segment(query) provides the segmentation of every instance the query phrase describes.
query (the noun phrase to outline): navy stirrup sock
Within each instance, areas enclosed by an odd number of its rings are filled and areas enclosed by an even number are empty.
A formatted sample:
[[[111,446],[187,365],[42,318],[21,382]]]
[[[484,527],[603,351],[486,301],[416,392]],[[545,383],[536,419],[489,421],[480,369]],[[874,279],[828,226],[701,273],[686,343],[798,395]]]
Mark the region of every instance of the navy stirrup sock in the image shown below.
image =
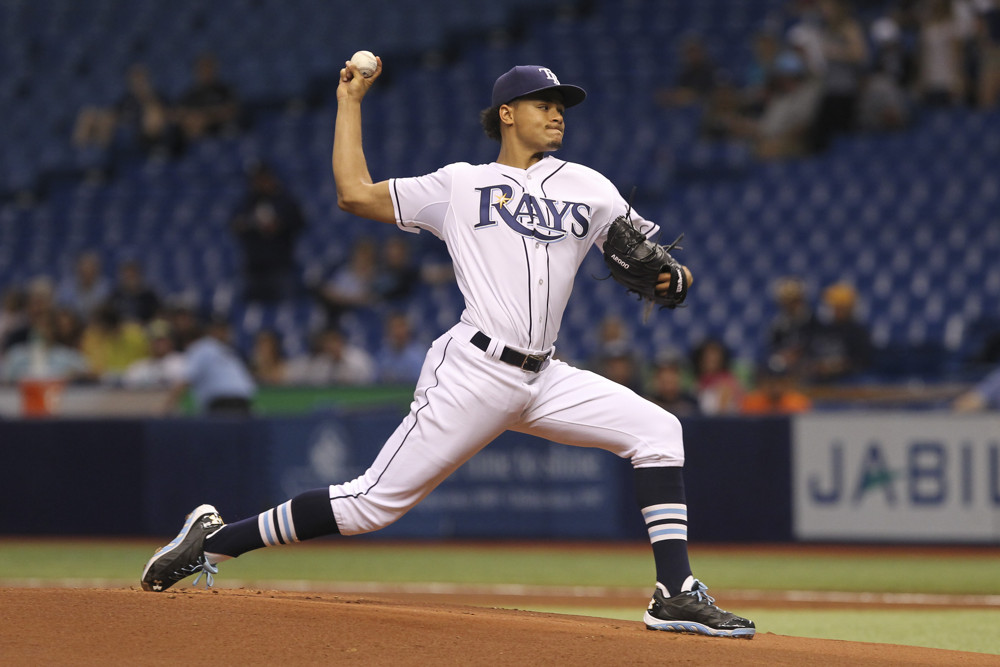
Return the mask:
[[[223,557],[212,560],[218,561],[238,556],[249,551],[268,546],[291,543],[339,532],[329,499],[329,487],[307,491],[280,505],[254,516],[224,526],[206,538],[204,549],[206,553]]]
[[[636,496],[647,528],[654,556],[657,581],[667,588],[669,597],[675,595],[691,585],[692,574],[687,551],[687,511],[682,470],[680,467],[635,468]]]

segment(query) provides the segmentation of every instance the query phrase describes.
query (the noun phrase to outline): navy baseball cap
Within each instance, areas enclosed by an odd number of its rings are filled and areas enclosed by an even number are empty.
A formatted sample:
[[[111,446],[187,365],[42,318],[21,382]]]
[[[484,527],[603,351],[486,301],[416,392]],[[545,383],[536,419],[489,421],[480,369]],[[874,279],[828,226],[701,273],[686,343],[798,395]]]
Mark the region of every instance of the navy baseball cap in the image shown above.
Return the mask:
[[[564,104],[567,108],[583,102],[587,92],[578,86],[560,83],[554,72],[547,67],[528,65],[514,67],[499,77],[494,84],[492,99],[492,106],[497,106],[508,103],[514,99],[545,90],[553,89],[562,92]]]

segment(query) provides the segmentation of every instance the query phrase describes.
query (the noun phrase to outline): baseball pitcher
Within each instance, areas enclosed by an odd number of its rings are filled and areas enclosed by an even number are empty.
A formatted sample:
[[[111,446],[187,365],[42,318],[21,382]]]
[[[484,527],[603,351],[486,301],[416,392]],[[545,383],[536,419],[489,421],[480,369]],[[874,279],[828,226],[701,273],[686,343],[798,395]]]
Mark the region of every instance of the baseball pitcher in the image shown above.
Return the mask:
[[[671,308],[685,301],[692,274],[671,257],[669,250],[647,239],[659,230],[630,207],[610,181],[592,169],[550,156],[564,144],[567,110],[585,100],[583,88],[561,83],[553,71],[543,66],[516,66],[494,81],[491,104],[479,117],[486,134],[500,143],[497,159],[487,164],[453,163],[425,176],[374,181],[369,173],[362,144],[362,100],[383,71],[380,58],[370,76],[363,76],[350,60],[341,71],[332,161],[340,208],[358,216],[397,226],[405,232],[433,234],[446,244],[466,306],[458,322],[429,347],[410,410],[369,468],[359,478],[304,493],[254,517],[226,525],[212,505],[200,505],[188,517],[179,535],[150,559],[141,577],[142,588],[159,592],[192,573],[216,574],[219,562],[254,549],[332,534],[352,535],[374,531],[391,524],[430,493],[442,481],[505,430],[514,430],[569,445],[601,448],[629,461],[634,469],[638,505],[648,529],[658,579],[643,620],[650,629],[752,639],[754,623],[717,607],[703,584],[693,577],[687,554],[687,511],[682,470],[685,456],[679,419],[621,385],[552,357],[577,270],[592,245],[600,249],[613,276],[629,290],[652,303]]]

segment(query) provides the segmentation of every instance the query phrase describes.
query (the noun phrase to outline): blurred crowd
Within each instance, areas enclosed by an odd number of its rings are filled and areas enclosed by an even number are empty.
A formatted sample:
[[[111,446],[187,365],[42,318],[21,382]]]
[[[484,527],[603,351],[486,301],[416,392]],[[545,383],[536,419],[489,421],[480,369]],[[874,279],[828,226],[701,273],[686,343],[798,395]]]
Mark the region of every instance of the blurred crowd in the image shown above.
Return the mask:
[[[673,346],[660,351],[653,360],[644,359],[636,350],[629,329],[619,316],[610,316],[602,323],[599,350],[587,365],[590,369],[630,388],[678,416],[693,415],[749,415],[790,414],[810,411],[837,394],[837,390],[850,391],[879,380],[873,370],[876,351],[868,326],[860,315],[859,296],[853,285],[841,282],[824,287],[816,304],[811,301],[805,281],[795,275],[778,279],[774,286],[775,314],[766,330],[762,359],[735,359],[723,339],[709,336],[687,351]],[[978,361],[994,370],[953,396],[935,399],[938,406],[964,412],[1000,409],[1000,332],[988,339]]]
[[[258,328],[241,346],[226,313],[209,313],[167,296],[147,280],[142,264],[134,259],[106,268],[97,252],[82,253],[68,275],[40,276],[22,285],[6,286],[0,306],[0,383],[11,385],[31,379],[171,389],[167,410],[174,410],[185,392],[206,412],[247,413],[259,386],[413,384],[418,378],[430,332],[418,331],[405,313],[415,291],[453,281],[449,263],[415,255],[408,235],[359,239],[344,251],[345,261],[310,274],[297,264],[295,249],[308,225],[301,206],[272,165],[257,162],[248,168],[245,194],[230,215],[229,230],[240,251],[242,298],[246,303],[275,304],[310,298],[323,312],[323,324],[312,331],[294,332]],[[904,128],[920,108],[958,106],[993,108],[1000,102],[1000,0],[897,0],[883,3],[837,0],[791,0],[752,38],[752,55],[741,72],[718,67],[705,36],[690,34],[678,46],[675,78],[656,98],[664,107],[700,106],[705,137],[748,141],[762,159],[786,158],[823,151],[839,134]],[[858,293],[848,284],[827,285],[813,304],[801,277],[787,277],[775,285],[776,316],[768,330],[763,360],[734,360],[724,341],[709,337],[689,350],[663,349],[653,360],[638,358],[629,328],[617,316],[605,319],[596,353],[590,360],[573,360],[630,388],[677,415],[796,413],[812,409],[817,389],[862,379],[874,361],[870,332],[857,315]],[[222,79],[215,56],[203,54],[194,63],[190,87],[173,101],[161,92],[141,62],[128,68],[123,97],[111,106],[80,109],[73,132],[74,145],[84,150],[137,149],[151,156],[176,157],[199,138],[240,132],[246,115],[236,90]],[[1000,370],[952,402],[957,410],[1000,409]],[[352,339],[342,324],[351,313],[374,309],[383,328],[380,343]]]
[[[360,237],[347,252],[347,259],[305,279],[294,250],[306,225],[301,207],[272,166],[259,162],[248,169],[245,196],[235,205],[228,227],[242,254],[242,298],[245,304],[277,305],[310,300],[324,316],[315,331],[280,331],[259,326],[241,346],[230,313],[208,312],[176,295],[166,295],[147,279],[142,262],[131,258],[107,268],[97,250],[80,253],[67,275],[40,275],[21,285],[7,285],[0,306],[0,384],[17,385],[28,380],[170,390],[165,411],[176,411],[186,393],[202,413],[249,413],[257,387],[269,385],[322,386],[416,383],[427,344],[405,313],[411,295],[424,287],[454,281],[449,263],[414,258],[409,238],[391,237],[380,245],[372,238]],[[342,325],[345,315],[366,309],[376,314],[382,326],[382,340],[372,348],[369,341],[352,340]]]
[[[649,365],[637,357],[624,324],[616,316],[605,320],[600,352],[590,365],[593,370],[629,387],[677,415],[791,414],[814,409],[812,394],[818,388],[853,382],[868,370],[872,359],[872,345],[869,332],[856,315],[857,294],[850,285],[839,283],[827,287],[817,308],[809,302],[804,282],[793,277],[780,280],[775,289],[778,311],[767,332],[766,355],[763,360],[735,360],[723,339],[707,337],[688,351],[671,348],[662,350]]]
[[[134,389],[159,388],[173,391],[164,410],[173,411],[188,391],[199,409],[209,412],[248,410],[259,385],[324,386],[415,383],[421,367],[427,342],[419,338],[402,308],[406,303],[377,296],[354,307],[381,309],[384,338],[375,350],[353,340],[331,319],[314,332],[302,334],[307,341],[289,341],[288,334],[269,328],[259,328],[243,349],[234,336],[234,324],[225,313],[205,313],[181,300],[164,299],[144,278],[141,265],[132,259],[119,265],[115,281],[105,277],[99,254],[88,252],[78,258],[73,273],[58,280],[45,275],[33,279],[24,286],[7,287],[0,310],[0,384],[16,385],[26,380],[52,380],[80,384],[97,384]],[[298,354],[286,354],[287,349],[302,349]]]
[[[302,292],[324,312],[323,325],[308,333],[260,327],[241,346],[234,335],[234,324],[225,313],[205,313],[181,301],[163,297],[144,277],[142,266],[134,259],[121,262],[113,279],[107,275],[97,252],[80,254],[71,273],[57,279],[40,275],[23,286],[7,287],[0,305],[0,384],[15,386],[26,380],[48,380],[139,389],[170,389],[165,411],[174,412],[187,392],[200,412],[248,415],[259,386],[323,387],[415,384],[419,375],[431,333],[416,330],[406,311],[414,291],[454,279],[445,267],[412,264],[406,239],[394,237],[381,249],[369,238],[360,238],[349,258]],[[571,361],[622,384],[678,416],[791,414],[811,410],[824,389],[850,386],[866,378],[875,353],[868,327],[858,315],[858,293],[849,283],[827,285],[813,304],[804,280],[795,276],[778,279],[774,287],[775,315],[766,330],[765,353],[760,360],[735,359],[723,340],[710,336],[688,350],[672,347],[660,350],[652,360],[640,355],[628,324],[618,315],[609,315],[600,324],[599,342],[591,359]],[[961,412],[1000,408],[1000,373],[999,369],[956,398],[950,406]],[[379,342],[352,339],[340,322],[349,312],[368,309],[383,326]],[[383,271],[382,265],[396,266],[397,271]]]
[[[702,133],[709,138],[747,141],[761,159],[787,158],[824,151],[840,133],[895,130],[907,126],[920,108],[965,106],[994,109],[1000,101],[1000,2],[996,0],[895,0],[887,2],[852,2],[848,0],[790,0],[782,12],[754,35],[750,50],[752,54],[743,71],[731,71],[716,65],[704,35],[691,34],[679,45],[676,78],[658,94],[663,106],[699,105],[704,109]]]
[[[72,134],[73,145],[82,151],[92,152],[95,168],[108,150],[139,151],[150,156],[166,158],[179,156],[192,143],[204,137],[236,134],[245,124],[244,110],[235,87],[223,80],[219,72],[219,63],[212,53],[203,53],[194,62],[190,86],[175,99],[171,99],[157,87],[148,68],[142,63],[132,63],[125,75],[125,91],[115,103],[107,106],[88,105],[78,111]]]

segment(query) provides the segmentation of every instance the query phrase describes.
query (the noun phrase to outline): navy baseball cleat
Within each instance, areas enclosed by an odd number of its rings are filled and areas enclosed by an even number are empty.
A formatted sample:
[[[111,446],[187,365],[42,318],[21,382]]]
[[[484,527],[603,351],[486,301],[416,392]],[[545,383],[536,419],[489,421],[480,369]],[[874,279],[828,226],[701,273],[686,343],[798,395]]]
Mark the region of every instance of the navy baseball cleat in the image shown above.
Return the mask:
[[[206,587],[210,587],[214,582],[213,575],[218,572],[218,568],[207,561],[204,552],[204,543],[206,536],[222,527],[225,523],[213,505],[203,504],[194,509],[187,517],[181,531],[171,542],[157,550],[144,568],[141,579],[141,587],[147,591],[162,592],[187,576],[200,572],[206,574]]]
[[[666,597],[664,587],[658,583],[644,617],[647,629],[673,632],[702,634],[712,636],[752,639],[755,633],[755,624],[751,621],[716,607],[713,598],[707,594],[707,587],[698,580],[694,580],[693,590],[683,592],[671,597]]]

